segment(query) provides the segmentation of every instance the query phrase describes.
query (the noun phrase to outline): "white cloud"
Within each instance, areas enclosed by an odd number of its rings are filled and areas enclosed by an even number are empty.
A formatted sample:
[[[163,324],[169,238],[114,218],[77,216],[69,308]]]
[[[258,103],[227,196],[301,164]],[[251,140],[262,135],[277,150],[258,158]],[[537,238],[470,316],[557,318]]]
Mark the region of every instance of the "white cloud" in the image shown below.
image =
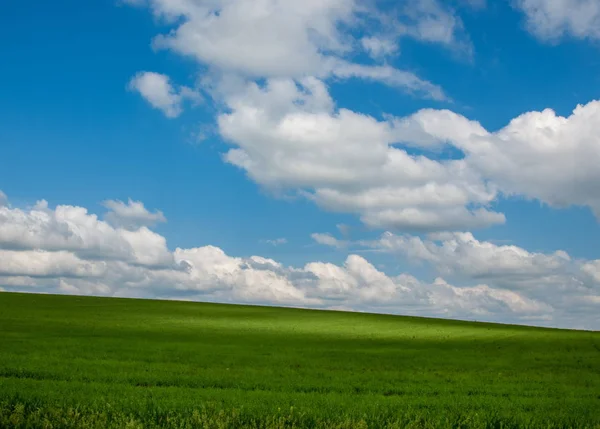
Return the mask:
[[[410,72],[399,70],[393,67],[385,65],[381,66],[370,66],[345,62],[340,62],[332,69],[331,74],[336,77],[345,79],[352,78],[360,78],[365,80],[378,81],[393,87],[403,88],[406,92],[435,100],[441,101],[448,100],[442,89],[442,88],[418,77],[414,74]]]
[[[383,13],[365,3],[354,0],[313,0],[301,3],[272,0],[263,0],[259,2],[214,0],[207,2],[199,2],[191,0],[151,0],[149,4],[154,14],[172,24],[174,28],[168,33],[157,36],[152,44],[157,48],[170,49],[182,55],[191,57],[217,74],[235,74],[249,79],[266,78],[281,78],[300,79],[307,76],[348,78],[355,77],[380,81],[430,98],[442,100],[446,98],[441,88],[407,71],[399,70],[389,66],[377,66],[353,63],[348,60],[361,48],[377,57],[394,52],[396,43],[395,38],[402,36],[416,36],[425,40],[424,30],[408,31],[419,26],[426,28],[431,27],[431,14],[420,14],[400,31],[396,30],[386,36],[368,35],[356,40],[351,29],[367,30],[366,22],[379,21]],[[168,95],[161,98],[161,104],[168,106],[174,117],[178,111],[177,105]],[[432,41],[440,41],[438,36],[430,29],[427,38]]]
[[[360,41],[363,48],[373,59],[378,59],[392,55],[397,52],[398,48],[396,41],[387,38],[383,38],[375,36],[364,36]]]
[[[485,282],[484,292],[493,296],[513,297],[516,305],[524,305],[510,293],[515,292],[518,296],[534,301],[540,309],[552,307],[553,320],[570,320],[572,324],[575,318],[574,307],[583,319],[588,318],[591,324],[600,323],[594,297],[600,293],[600,261],[573,260],[566,252],[541,253],[531,252],[514,245],[500,245],[475,239],[471,233],[442,233],[430,234],[428,239],[405,235],[401,236],[386,232],[377,241],[364,241],[359,244],[381,251],[402,256],[416,262],[424,262],[433,266],[443,276],[462,283]],[[470,291],[477,294],[482,293],[482,286],[478,286]]]
[[[464,34],[463,24],[461,20],[449,7],[445,7],[442,2],[435,0],[421,0],[408,3],[404,10],[403,18],[398,25],[400,34],[414,38],[425,42],[438,43],[457,49],[464,50],[471,56],[471,44]]]
[[[588,206],[600,217],[600,188],[594,185],[600,180],[598,141],[600,122],[600,101],[577,107],[569,118],[560,117],[550,110],[526,113],[514,119],[504,128],[495,132],[486,131],[480,124],[447,110],[424,109],[406,118],[388,118],[381,120],[346,109],[336,107],[324,82],[314,77],[269,79],[262,86],[231,75],[227,75],[216,84],[226,110],[217,119],[220,135],[235,146],[225,154],[224,160],[244,170],[253,181],[272,190],[290,190],[302,194],[327,210],[357,213],[364,223],[372,227],[422,231],[474,229],[505,222],[505,215],[493,211],[491,205],[501,195],[525,196],[558,207],[574,205]],[[359,76],[368,79],[397,81],[410,91],[425,92],[435,98],[444,96],[425,82],[387,66],[365,66],[334,58],[331,73],[340,77]],[[424,155],[409,155],[403,148],[407,146],[436,151],[448,143],[464,153],[464,159],[434,159]],[[184,1],[175,16],[191,14]]]
[[[587,275],[596,283],[600,286],[600,260],[595,260],[597,261],[591,261],[584,263],[582,267],[582,271]]]
[[[139,92],[142,97],[155,108],[161,110],[167,117],[172,118],[179,116],[182,111],[182,104],[184,100],[188,99],[194,102],[198,102],[202,99],[200,93],[189,88],[185,87],[176,88],[171,84],[168,76],[153,72],[144,71],[136,74],[131,80],[129,84],[129,89]]]
[[[555,207],[566,207],[571,205],[588,206],[600,217],[600,188],[596,185],[600,180],[600,171],[597,167],[600,163],[600,101],[593,101],[585,105],[579,105],[569,117],[558,116],[550,109],[525,113],[512,120],[507,126],[491,134],[478,123],[446,110],[422,110],[408,118],[397,121],[399,137],[412,141],[414,145],[450,144],[465,152],[465,164],[473,171],[495,184],[504,194],[523,196],[541,201]]]
[[[399,252],[412,259],[426,261],[435,265],[441,273],[448,275],[457,273],[468,277],[482,280],[499,279],[509,279],[513,282],[524,279],[543,281],[544,277],[566,272],[568,266],[571,262],[570,257],[564,251],[559,251],[553,254],[532,253],[513,245],[497,245],[490,242],[480,242],[470,233],[464,232],[432,234],[428,241],[416,236],[401,236],[386,232],[379,240],[374,243],[375,247],[392,253]]]
[[[343,302],[343,307],[357,308],[357,303],[370,310],[378,307],[380,312],[400,307],[405,314],[414,314],[434,316],[481,318],[487,320],[495,320],[500,315],[511,314],[516,321],[522,316],[543,321],[553,310],[551,306],[539,301],[533,300],[513,291],[493,289],[485,285],[479,285],[472,287],[454,287],[439,277],[432,283],[425,283],[405,274],[394,277],[390,277],[379,271],[365,259],[357,255],[350,255],[342,267],[325,263],[311,263],[304,268],[315,274],[319,280],[313,293],[326,298]]]
[[[107,266],[105,262],[101,261],[88,261],[82,260],[69,251],[58,251],[52,252],[40,250],[28,251],[0,250],[0,276],[54,277],[62,277],[66,278],[75,277],[100,277],[106,274]]]
[[[357,213],[368,226],[420,231],[473,229],[506,222],[503,214],[494,212],[491,205],[501,195],[525,196],[560,208],[572,205],[589,206],[600,218],[599,158],[600,101],[580,106],[566,119],[549,110],[525,113],[497,132],[488,132],[478,123],[446,110],[422,110],[409,117],[379,119],[335,106],[326,86],[326,78],[358,78],[384,82],[433,99],[446,99],[441,88],[412,74],[377,61],[367,64],[351,62],[362,49],[376,58],[395,52],[401,36],[469,50],[470,44],[459,17],[449,4],[434,0],[406,2],[385,10],[353,0],[313,0],[301,3],[266,0],[250,3],[244,0],[214,0],[199,2],[192,0],[150,0],[146,2],[155,15],[172,26],[171,31],[156,38],[155,45],[195,58],[206,70],[203,83],[223,109],[218,118],[219,134],[235,146],[224,157],[226,161],[243,169],[258,184],[274,190],[291,190],[302,194],[328,210]],[[589,0],[518,0],[516,4],[527,14],[531,28],[541,37],[550,38],[568,35],[597,38],[600,3]],[[169,116],[177,116],[189,88],[174,89],[165,75],[149,72],[136,75],[131,84]],[[464,159],[436,159],[430,155],[410,156],[404,146],[435,151],[449,143],[464,153]],[[465,0],[471,6],[485,6],[485,1]],[[267,78],[263,87],[251,79]]]
[[[0,207],[2,207],[8,205],[8,199],[5,193],[0,190]]]
[[[300,190],[308,198],[328,210],[358,213],[366,223],[373,226],[425,230],[470,227],[481,227],[504,222],[504,216],[490,211],[486,206],[497,197],[494,187],[484,182],[476,171],[462,160],[435,161],[424,156],[411,156],[404,150],[393,145],[406,128],[391,121],[383,121],[345,109],[336,109],[324,83],[316,78],[306,78],[299,83],[289,80],[269,80],[264,88],[252,83],[247,86],[245,92],[237,92],[226,100],[231,112],[218,116],[219,131],[224,138],[237,146],[227,152],[224,160],[245,170],[251,179],[268,188]]]
[[[485,284],[457,287],[440,278],[430,283],[419,280],[409,275],[388,276],[361,256],[349,255],[343,265],[320,262],[312,262],[298,268],[285,266],[273,260],[257,256],[242,258],[229,256],[222,249],[212,246],[167,251],[165,238],[143,227],[133,231],[112,227],[81,207],[58,206],[53,210],[43,203],[28,210],[4,207],[0,212],[0,287],[9,290],[95,295],[190,299],[229,302],[244,302],[325,308],[342,308],[367,311],[511,322],[522,322],[559,326],[598,327],[594,297],[600,295],[589,288],[575,295],[571,289],[562,291],[565,305],[543,294],[532,297],[528,289],[510,290]],[[485,244],[452,234],[445,239],[455,239],[462,246],[480,248]],[[433,247],[428,251],[439,259],[448,258],[445,250]],[[496,256],[483,260],[490,264],[499,260]],[[163,258],[172,262],[168,264],[155,263]],[[469,256],[477,251],[467,250]],[[513,265],[500,265],[512,269]]]
[[[200,2],[185,0],[175,2],[167,0],[156,0],[151,3],[155,14],[170,19],[181,19],[176,29],[170,33],[156,38],[154,45],[172,49],[182,54],[192,56],[201,62],[225,71],[233,71],[256,77],[291,76],[296,77],[322,73],[330,56],[324,52],[342,53],[350,49],[349,42],[337,28],[340,23],[350,23],[353,19],[356,7],[354,0],[328,0],[299,3],[264,0],[250,3],[242,0]]]
[[[472,313],[476,315],[487,315],[491,313],[502,313],[507,311],[540,320],[547,319],[554,310],[550,305],[526,297],[514,291],[490,288],[486,285],[479,285],[472,287],[456,288],[438,277],[431,286],[433,291],[432,296],[432,302],[435,306],[443,309],[448,313]]]
[[[63,294],[84,295],[101,296],[110,295],[112,291],[111,287],[99,281],[89,281],[80,279],[76,281],[66,278],[60,278],[58,281],[56,292]]]
[[[580,39],[589,39],[596,40],[600,39],[600,3],[596,0],[516,0],[514,4],[525,13],[528,29],[538,38],[545,41],[555,42],[564,37],[569,36]]]
[[[183,260],[189,268],[187,281],[180,285],[180,289],[193,290],[197,289],[202,290],[214,288],[217,296],[229,300],[240,300],[246,302],[255,302],[264,301],[277,303],[300,304],[318,304],[320,300],[306,298],[304,292],[296,287],[285,275],[285,270],[274,261],[262,258],[254,257],[245,260],[241,258],[234,258],[227,255],[220,249],[212,246],[207,246],[202,248],[188,249],[176,249],[175,258],[180,264]]]
[[[147,210],[142,202],[138,201],[134,201],[130,198],[127,203],[117,200],[106,200],[103,204],[110,211],[103,216],[107,222],[113,226],[131,230],[136,230],[143,226],[149,227],[161,222],[167,222],[164,214],[160,211],[151,212]]]
[[[364,36],[360,41],[363,48],[373,59],[380,60],[399,51],[399,44],[403,38],[411,38],[421,42],[438,44],[469,58],[473,55],[473,48],[468,36],[465,31],[462,21],[449,2],[434,0],[415,0],[411,1],[398,2],[389,9],[378,11],[379,21],[376,25],[377,33]],[[485,4],[485,0],[466,0],[467,6],[474,8],[482,8]]]
[[[173,264],[173,258],[166,246],[166,239],[145,227],[132,231],[113,227],[82,207],[59,205],[54,209],[50,209],[47,202],[42,200],[31,209],[23,210],[18,208],[0,207],[0,248],[16,250],[28,250],[69,251],[82,258],[92,259],[124,260],[134,264],[157,266],[167,266]]]
[[[312,233],[311,237],[314,241],[320,244],[333,247],[340,249],[344,247],[348,244],[345,240],[340,240],[327,233]]]
[[[325,297],[336,298],[342,296],[354,304],[360,302],[370,305],[389,304],[394,301],[401,301],[405,304],[412,304],[416,298],[411,293],[410,289],[379,271],[371,264],[359,255],[350,255],[346,260],[344,266],[340,267],[332,264],[318,262],[308,264],[305,269],[315,275],[318,279],[316,286],[316,293]]]

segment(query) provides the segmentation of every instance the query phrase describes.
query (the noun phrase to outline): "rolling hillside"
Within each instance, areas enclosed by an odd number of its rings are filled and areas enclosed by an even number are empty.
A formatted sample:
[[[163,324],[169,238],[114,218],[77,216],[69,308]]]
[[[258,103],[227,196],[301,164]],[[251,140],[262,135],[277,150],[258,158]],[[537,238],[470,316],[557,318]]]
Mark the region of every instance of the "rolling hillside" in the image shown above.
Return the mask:
[[[548,329],[369,314],[163,301],[0,293],[0,426],[7,427],[349,427],[600,427],[600,333]]]

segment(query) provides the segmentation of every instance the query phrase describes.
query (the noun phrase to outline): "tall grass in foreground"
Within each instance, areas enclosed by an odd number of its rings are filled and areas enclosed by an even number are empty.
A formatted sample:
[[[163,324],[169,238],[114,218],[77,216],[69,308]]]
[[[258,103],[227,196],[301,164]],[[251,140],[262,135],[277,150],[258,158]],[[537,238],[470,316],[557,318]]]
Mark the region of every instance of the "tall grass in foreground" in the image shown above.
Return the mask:
[[[584,332],[377,315],[191,303],[0,293],[0,427],[5,428],[378,428],[600,428],[600,333]]]
[[[152,428],[185,429],[261,428],[268,429],[299,428],[350,429],[385,428],[393,429],[408,428],[473,428],[482,429],[543,428],[552,429],[581,428],[598,429],[600,425],[591,423],[585,424],[576,421],[566,422],[522,420],[515,416],[507,418],[492,414],[462,414],[442,415],[435,413],[407,413],[403,415],[389,416],[366,416],[360,419],[341,416],[332,420],[295,412],[293,407],[285,411],[279,410],[271,415],[253,415],[242,410],[226,410],[214,408],[203,408],[187,413],[161,413],[154,410],[145,410],[132,415],[110,410],[104,411],[70,408],[32,408],[21,404],[9,405],[5,403],[0,406],[0,428],[78,428],[101,429],[123,428],[132,429]]]

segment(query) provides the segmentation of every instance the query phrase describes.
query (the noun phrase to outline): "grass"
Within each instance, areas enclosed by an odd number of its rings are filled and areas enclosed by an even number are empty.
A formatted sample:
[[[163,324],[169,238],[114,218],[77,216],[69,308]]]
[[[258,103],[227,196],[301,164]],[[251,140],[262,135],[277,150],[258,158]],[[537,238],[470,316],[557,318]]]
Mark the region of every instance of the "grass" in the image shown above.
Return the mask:
[[[381,315],[148,300],[0,293],[0,427],[177,428],[282,427],[347,428],[412,427],[553,428],[600,427],[600,333]]]

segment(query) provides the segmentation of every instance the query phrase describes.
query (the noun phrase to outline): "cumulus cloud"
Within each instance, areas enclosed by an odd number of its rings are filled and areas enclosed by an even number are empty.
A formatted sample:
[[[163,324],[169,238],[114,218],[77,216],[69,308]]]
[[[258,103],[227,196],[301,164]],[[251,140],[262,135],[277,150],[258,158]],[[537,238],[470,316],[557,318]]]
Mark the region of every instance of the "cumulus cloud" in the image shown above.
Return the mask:
[[[600,161],[600,101],[592,101],[585,105],[578,105],[569,117],[560,117],[551,109],[525,113],[511,120],[508,125],[496,132],[489,132],[478,123],[447,110],[426,109],[399,121],[398,132],[403,139],[408,139],[416,145],[429,146],[436,144],[451,144],[465,153],[465,162],[471,169],[495,184],[505,195],[517,195],[539,200],[554,207],[564,207],[575,205],[590,207],[596,215],[600,218],[600,189],[596,184],[600,179],[600,169],[596,168]]]
[[[552,307],[553,318],[574,321],[576,317],[572,309],[576,308],[581,317],[600,322],[597,305],[600,294],[600,261],[573,260],[565,251],[546,253],[531,252],[514,245],[500,245],[478,240],[470,233],[440,233],[432,234],[426,239],[417,236],[399,235],[388,232],[375,241],[364,241],[360,243],[370,248],[404,257],[411,261],[429,263],[443,276],[463,283],[484,282],[485,287],[477,286],[476,291],[484,290],[492,294],[508,294],[515,292],[520,296],[533,300],[541,308]]]
[[[257,77],[286,76],[298,76],[322,73],[330,56],[322,52],[342,53],[350,49],[349,42],[338,29],[338,25],[352,21],[356,6],[353,0],[337,0],[311,1],[303,4],[286,2],[264,1],[258,4],[239,0],[227,2],[223,1],[201,2],[186,0],[175,2],[164,0],[153,0],[152,5],[155,15],[180,22],[173,32],[155,38],[155,46],[168,48],[197,59],[202,63],[214,66],[221,70],[238,72]]]
[[[325,84],[316,78],[305,78],[298,83],[287,79],[268,80],[264,87],[254,83],[248,84],[244,92],[237,92],[226,99],[230,111],[218,117],[219,132],[229,142],[237,146],[226,153],[224,160],[245,170],[251,179],[267,188],[300,190],[305,196],[328,210],[357,213],[369,226],[427,230],[452,229],[462,227],[481,227],[504,222],[504,216],[489,209],[488,204],[496,198],[495,188],[484,181],[480,175],[463,160],[433,160],[426,157],[409,155],[403,148],[394,146],[405,129],[391,120],[383,121],[345,109],[336,109]]]
[[[403,274],[395,277],[391,277],[378,270],[363,257],[356,255],[350,255],[343,266],[325,263],[311,263],[304,268],[314,274],[319,280],[311,293],[334,300],[342,301],[344,306],[354,308],[360,305],[370,309],[376,308],[389,311],[394,308],[402,308],[405,313],[422,315],[455,317],[458,313],[470,317],[481,317],[494,321],[501,314],[510,314],[517,319],[522,316],[537,318],[541,321],[553,311],[551,306],[525,297],[517,292],[493,289],[484,284],[471,287],[454,287],[439,277],[432,283],[422,282],[409,275]]]
[[[535,36],[544,41],[555,42],[564,37],[569,36],[580,39],[589,39],[596,40],[600,39],[600,3],[596,0],[516,0],[515,5],[524,12],[528,28]]]
[[[407,274],[388,276],[359,255],[349,255],[341,266],[316,260],[301,267],[288,267],[274,260],[258,256],[243,258],[231,256],[215,246],[167,250],[165,239],[144,226],[131,230],[112,226],[82,207],[58,206],[52,209],[44,201],[29,209],[3,207],[0,212],[0,287],[12,291],[187,299],[227,302],[242,302],[324,308],[342,308],[367,311],[511,322],[523,322],[549,325],[590,327],[598,324],[592,313],[577,313],[584,304],[593,309],[598,294],[588,287],[584,295],[571,296],[569,309],[555,305],[543,296],[532,297],[528,290],[510,290],[485,283],[458,287],[439,277],[432,282],[421,281]],[[433,248],[429,252],[442,258],[445,253]],[[575,322],[574,312],[580,316]],[[594,273],[592,266],[587,271]]]
[[[149,212],[141,201],[133,201],[130,197],[127,203],[117,200],[106,200],[103,204],[110,211],[103,216],[107,222],[113,226],[131,230],[138,229],[143,226],[149,227],[161,222],[167,222],[164,215],[161,211]]]
[[[475,314],[486,315],[492,313],[502,313],[507,311],[518,314],[526,315],[525,318],[542,320],[550,318],[554,309],[549,305],[539,301],[525,297],[514,291],[490,288],[486,285],[458,288],[451,285],[438,277],[431,286],[434,291],[433,298],[434,305],[442,308],[444,313],[463,312],[471,312]]]
[[[492,204],[501,196],[525,196],[559,208],[572,205],[589,206],[600,218],[599,151],[600,101],[577,107],[568,118],[558,116],[550,109],[522,114],[499,131],[489,132],[478,123],[447,110],[424,109],[408,117],[380,119],[336,106],[327,89],[327,78],[357,78],[380,81],[426,97],[442,100],[446,97],[441,88],[408,72],[387,65],[381,58],[396,52],[398,39],[408,37],[449,46],[470,46],[461,21],[449,4],[434,0],[404,2],[387,11],[353,0],[323,0],[300,3],[266,0],[254,5],[243,0],[198,2],[193,0],[147,0],[147,5],[155,15],[172,26],[171,31],[156,38],[154,44],[194,58],[207,70],[204,77],[205,88],[223,108],[217,118],[219,134],[234,146],[223,159],[245,171],[252,180],[267,188],[296,191],[328,210],[355,213],[370,227],[421,231],[467,230],[506,222],[503,214],[493,211]],[[598,38],[600,4],[591,0],[518,0],[514,4],[525,12],[531,27],[540,37],[549,38],[570,34],[579,37]],[[170,116],[178,115],[186,88],[173,88],[166,76],[148,72],[137,75],[131,83]],[[462,159],[443,159],[425,154],[451,144],[465,155]],[[367,63],[352,62],[361,50],[380,60]],[[461,3],[480,7],[486,2],[467,0]],[[409,155],[405,148],[415,148],[424,155]]]
[[[28,250],[69,251],[82,258],[89,259],[123,260],[135,264],[150,266],[167,266],[173,264],[173,258],[166,245],[166,239],[145,227],[132,231],[114,227],[107,223],[98,219],[97,215],[88,213],[87,208],[72,206],[60,205],[51,210],[46,201],[42,200],[29,210],[6,207],[0,207],[0,248],[12,250]]]
[[[192,290],[207,290],[214,289],[213,293],[217,296],[229,300],[240,300],[246,302],[254,302],[259,301],[266,302],[296,304],[318,304],[320,300],[307,298],[302,290],[296,287],[285,274],[285,270],[275,261],[257,257],[252,257],[247,260],[228,256],[223,250],[213,246],[206,246],[201,248],[187,249],[176,249],[175,258],[180,264],[184,262],[189,268],[186,273],[188,277],[179,285],[179,289]]]
[[[252,16],[233,8],[235,3],[202,5],[186,0],[177,3],[155,0],[150,5],[156,14],[177,23],[177,30],[160,40],[179,51],[184,40],[198,40],[197,44],[184,44],[200,62],[216,65],[223,73],[215,80],[207,76],[223,109],[217,120],[219,134],[234,147],[223,156],[225,161],[244,170],[252,180],[269,189],[296,192],[328,210],[357,214],[370,227],[410,231],[470,230],[505,223],[504,214],[493,211],[493,204],[501,196],[520,196],[541,201],[554,207],[589,206],[600,217],[599,171],[596,167],[600,159],[597,129],[600,125],[600,101],[577,107],[568,118],[558,116],[551,110],[524,113],[496,132],[489,132],[478,123],[448,110],[425,109],[405,118],[387,117],[383,120],[336,106],[323,79],[328,76],[357,77],[399,84],[411,92],[425,93],[432,98],[443,99],[445,94],[439,88],[410,74],[385,65],[355,64],[344,59],[344,54],[351,45],[339,31],[338,23],[351,23],[357,12],[351,0],[329,0],[309,5],[302,16],[288,16],[288,9],[266,2]],[[253,56],[220,58],[223,52],[211,49],[231,42],[231,50],[243,46],[226,37],[230,30],[216,26],[218,22],[262,22],[266,17],[286,20],[291,28],[290,38],[266,38],[280,23],[269,23],[249,36],[266,44],[258,59]],[[423,16],[441,17],[444,10],[436,1],[423,2],[403,14],[425,23]],[[292,62],[277,60],[285,51],[305,58],[305,67],[314,56],[316,69],[299,73],[275,68],[291,66]],[[450,144],[465,155],[459,159],[442,159],[427,154]],[[434,39],[439,43],[450,39],[429,29],[417,37]],[[361,41],[374,50],[379,36],[367,35]],[[268,78],[259,84],[235,74]],[[303,45],[295,49],[284,49],[292,40]],[[317,65],[327,64],[327,73],[317,72]],[[207,28],[198,25],[208,18]],[[324,19],[312,21],[316,15]],[[322,77],[306,77],[307,73]]]
[[[41,278],[54,277],[70,278],[75,277],[100,277],[106,274],[107,267],[105,261],[88,261],[80,259],[73,253],[66,251],[50,251],[40,250],[26,251],[0,250],[0,276],[16,276],[37,277]]]
[[[375,58],[380,59],[396,50],[396,38],[406,35],[424,39],[426,30],[411,30],[419,26],[426,28],[432,27],[430,14],[421,14],[403,26],[403,31],[392,31],[385,35],[366,36],[361,40],[354,37],[351,29],[365,30],[367,22],[380,21],[383,14],[372,6],[353,0],[323,0],[300,3],[270,0],[254,3],[243,0],[199,2],[188,0],[174,2],[167,0],[152,0],[148,3],[154,15],[172,24],[174,28],[168,33],[157,36],[153,42],[154,47],[173,50],[178,53],[195,59],[212,72],[222,75],[235,74],[249,79],[268,78],[280,78],[299,79],[307,76],[349,78],[362,78],[379,81],[425,97],[442,100],[446,98],[440,87],[418,77],[410,71],[399,70],[392,67],[352,63],[349,59],[360,49],[365,50]],[[437,42],[440,38],[430,29],[426,33],[432,35],[428,38]],[[166,106],[172,106],[171,97],[167,96]]]
[[[594,260],[596,261],[591,261],[584,263],[582,267],[582,271],[588,276],[596,283],[600,285],[600,260]]]
[[[149,103],[155,108],[161,110],[168,118],[174,118],[180,115],[182,111],[182,103],[186,100],[190,100],[194,102],[198,102],[202,99],[200,93],[187,87],[179,87],[177,88],[172,85],[168,76],[153,72],[144,71],[136,74],[129,83],[129,88],[137,92]]]
[[[444,274],[459,274],[482,280],[499,279],[509,279],[513,281],[521,279],[536,279],[542,282],[544,277],[566,272],[568,266],[571,262],[569,255],[563,251],[558,251],[553,254],[533,253],[514,245],[499,245],[489,242],[483,242],[476,240],[472,233],[463,232],[431,234],[429,241],[417,236],[398,235],[388,232],[374,243],[375,247],[392,253],[399,252],[410,258],[428,262],[433,264]]]

